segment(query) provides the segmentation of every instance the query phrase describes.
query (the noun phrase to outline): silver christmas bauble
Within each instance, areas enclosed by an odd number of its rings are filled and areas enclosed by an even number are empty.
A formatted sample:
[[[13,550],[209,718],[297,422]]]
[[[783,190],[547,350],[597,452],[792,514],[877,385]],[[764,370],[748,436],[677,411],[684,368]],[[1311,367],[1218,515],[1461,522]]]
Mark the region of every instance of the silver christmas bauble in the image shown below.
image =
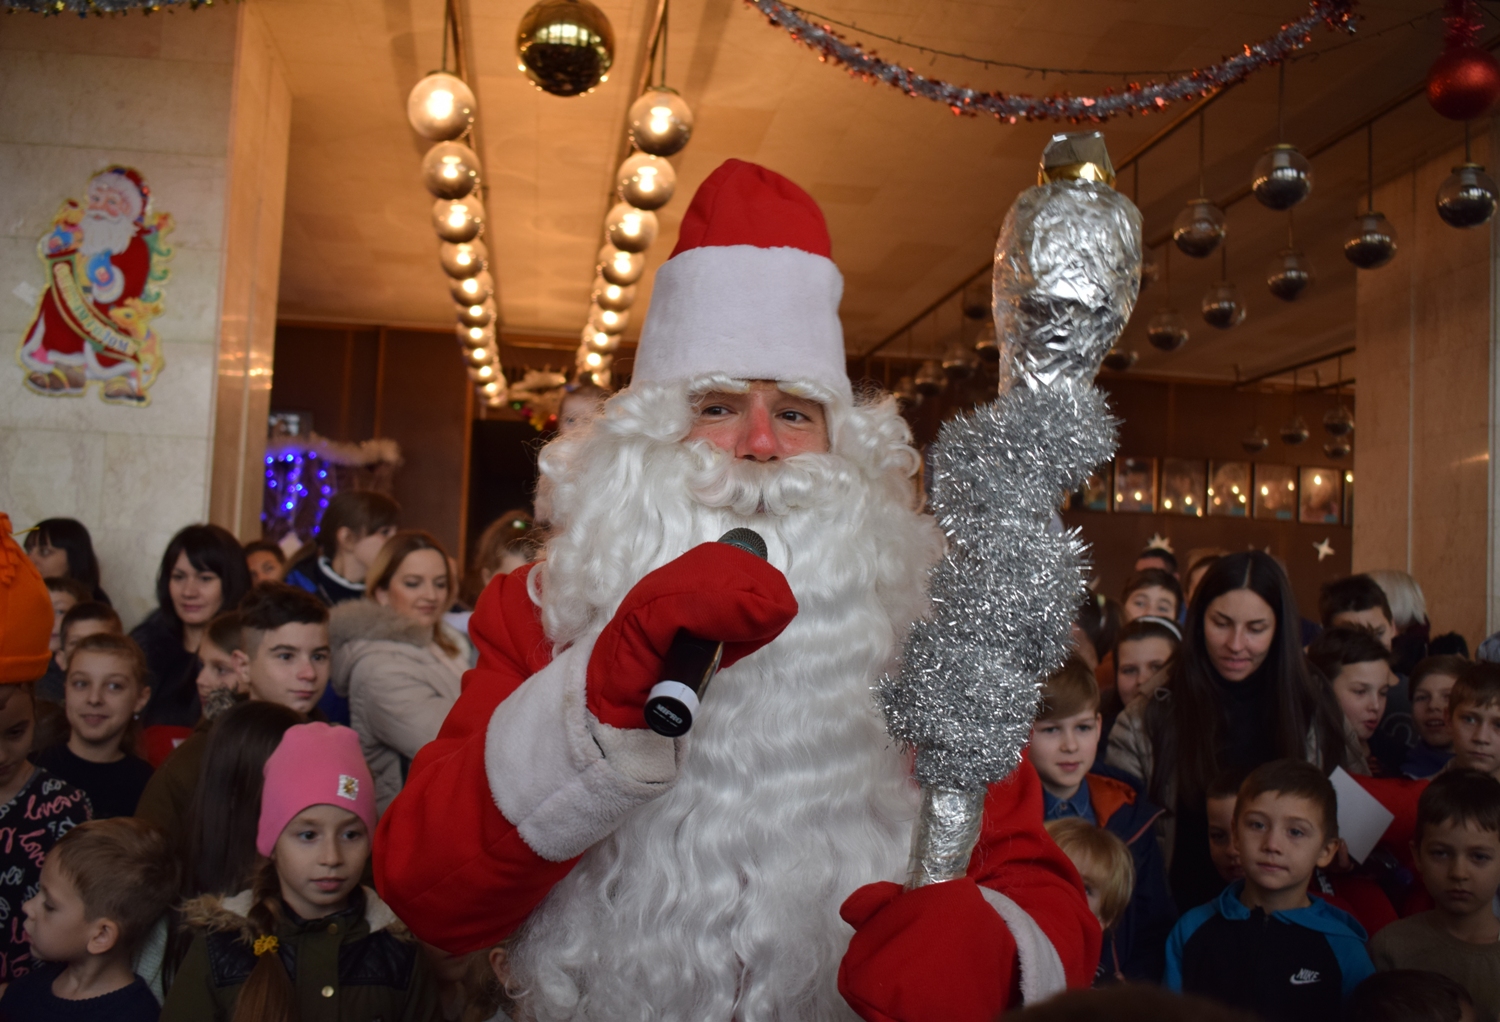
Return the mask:
[[[1351,453],[1352,447],[1345,439],[1336,439],[1326,442],[1323,446],[1323,450],[1326,456],[1336,460],[1342,459],[1346,457]]]
[[[612,26],[602,10],[588,0],[542,0],[527,11],[518,25],[516,46],[521,68],[538,89],[559,96],[568,97],[590,92],[607,78],[614,56],[614,39]]]
[[[470,127],[474,120],[476,104],[474,94],[463,80],[451,74],[439,71],[428,74],[416,84],[408,96],[407,115],[412,128],[421,136],[432,141],[446,141],[458,138]]]
[[[497,360],[478,366],[469,366],[467,370],[470,379],[481,384],[496,380],[502,377]]]
[[[471,242],[456,244],[445,242],[440,247],[440,260],[444,270],[450,277],[457,278],[472,277],[485,268],[487,261],[487,248],[483,241],[476,240]]]
[[[1269,444],[1269,439],[1257,424],[1241,437],[1241,446],[1247,453],[1254,454],[1263,451]]]
[[[1337,438],[1347,437],[1355,429],[1355,421],[1351,411],[1345,406],[1341,404],[1326,412],[1323,418],[1323,425],[1326,432],[1331,436]]]
[[[477,304],[458,306],[458,319],[463,325],[483,327],[488,326],[495,320],[496,308],[493,300]]]
[[[465,198],[452,200],[439,198],[434,201],[431,216],[434,230],[443,241],[458,243],[472,241],[482,233],[485,218],[483,206],[473,194]]]
[[[920,404],[923,396],[918,390],[913,377],[909,375],[903,375],[898,381],[892,393],[904,408],[914,407]]]
[[[1281,427],[1280,436],[1284,444],[1291,446],[1299,445],[1307,441],[1310,435],[1310,430],[1301,415],[1296,415]]]
[[[645,270],[645,260],[643,255],[637,252],[629,252],[619,249],[612,244],[606,243],[600,250],[598,256],[598,272],[609,283],[625,286],[633,285],[639,280]]]
[[[622,251],[637,253],[644,252],[655,240],[658,229],[657,218],[653,212],[637,209],[622,201],[614,205],[607,214],[605,228],[609,242]]]
[[[974,320],[992,320],[993,304],[993,292],[990,274],[985,274],[962,289],[960,302],[962,313],[966,318]]]
[[[596,276],[594,283],[592,295],[593,302],[601,308],[620,312],[630,308],[636,298],[636,288],[632,286],[624,287],[610,283],[601,276]]]
[[[592,305],[589,312],[589,325],[602,332],[613,333],[622,333],[629,321],[630,315],[629,311],[617,311],[605,309]]]
[[[1282,143],[1270,148],[1259,158],[1253,169],[1252,192],[1261,204],[1273,210],[1287,210],[1307,198],[1312,188],[1313,178],[1310,162],[1293,145]]]
[[[929,360],[922,363],[917,372],[914,379],[914,384],[918,392],[923,395],[935,395],[943,390],[946,380],[940,362]]]
[[[618,349],[621,339],[619,334],[600,331],[591,326],[585,326],[582,332],[583,346],[589,350],[604,353],[613,353]]]
[[[1282,250],[1272,262],[1269,268],[1266,281],[1268,289],[1274,296],[1285,301],[1294,301],[1313,280],[1313,273],[1310,263],[1304,253],[1290,248]]]
[[[450,292],[455,301],[462,305],[480,304],[491,298],[494,293],[494,283],[491,274],[485,269],[475,275],[449,281]]]
[[[1174,220],[1173,239],[1180,251],[1193,258],[1205,258],[1216,250],[1225,237],[1226,231],[1224,213],[1207,199],[1199,198],[1190,201]]]
[[[630,140],[634,147],[644,153],[660,157],[670,156],[680,151],[689,142],[693,128],[693,116],[691,110],[676,91],[660,85],[645,91],[630,107],[627,115]]]
[[[1161,272],[1161,265],[1156,256],[1153,248],[1145,247],[1142,251],[1142,258],[1140,268],[1139,290],[1144,291],[1159,280]]]
[[[1474,163],[1466,163],[1454,168],[1452,173],[1439,188],[1436,198],[1437,211],[1444,222],[1454,227],[1467,228],[1479,226],[1489,221],[1496,209],[1500,188],[1482,166]]]
[[[494,363],[498,360],[498,353],[493,346],[471,347],[465,353],[465,358],[469,365],[477,366]]]
[[[1169,352],[1178,350],[1190,339],[1189,331],[1180,314],[1172,308],[1162,308],[1153,315],[1147,326],[1147,337],[1150,344],[1159,350]]]
[[[1354,225],[1344,243],[1344,253],[1347,259],[1360,269],[1373,269],[1386,265],[1398,251],[1394,228],[1382,213],[1371,211],[1356,216]]]
[[[432,195],[440,199],[461,199],[472,193],[478,181],[480,162],[476,153],[463,143],[449,141],[434,145],[425,155],[422,162],[422,176],[424,185]]]
[[[1220,281],[1212,286],[1203,299],[1201,305],[1201,314],[1205,322],[1218,329],[1229,329],[1242,323],[1246,316],[1246,308],[1236,285],[1229,281]]]
[[[1000,350],[997,340],[994,325],[992,319],[984,325],[974,343],[974,352],[983,363],[997,363],[1000,358]]]
[[[460,344],[466,348],[477,348],[493,347],[496,339],[495,331],[492,325],[480,326],[466,326],[461,323],[455,327],[455,332]]]
[[[960,342],[955,342],[946,348],[942,362],[943,371],[950,380],[964,380],[972,376],[977,366],[977,356],[971,349]]]
[[[666,159],[645,153],[635,153],[623,162],[617,172],[616,179],[617,193],[621,200],[638,209],[645,210],[656,210],[670,202],[674,195],[676,186],[676,171]]]
[[[1138,359],[1138,353],[1131,349],[1125,349],[1115,346],[1106,353],[1102,361],[1103,367],[1115,372],[1125,372],[1132,368]]]

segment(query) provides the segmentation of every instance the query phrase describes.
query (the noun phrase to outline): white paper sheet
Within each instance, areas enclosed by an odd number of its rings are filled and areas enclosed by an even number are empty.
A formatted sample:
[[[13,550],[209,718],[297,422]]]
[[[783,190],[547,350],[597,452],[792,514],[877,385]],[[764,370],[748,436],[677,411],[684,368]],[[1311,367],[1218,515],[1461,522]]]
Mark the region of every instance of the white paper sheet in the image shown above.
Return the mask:
[[[1340,835],[1346,843],[1350,856],[1362,864],[1393,820],[1394,815],[1342,768],[1338,767],[1329,777],[1338,799],[1338,822]]]

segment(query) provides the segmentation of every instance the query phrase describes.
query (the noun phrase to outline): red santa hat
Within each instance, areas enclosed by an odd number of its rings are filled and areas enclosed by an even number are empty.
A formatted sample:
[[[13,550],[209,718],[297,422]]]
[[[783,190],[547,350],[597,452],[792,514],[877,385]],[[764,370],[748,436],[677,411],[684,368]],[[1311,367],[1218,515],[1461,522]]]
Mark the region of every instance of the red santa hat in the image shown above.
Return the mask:
[[[733,159],[724,162],[700,186],[684,216],[675,250],[656,274],[652,297],[635,358],[633,382],[681,382],[719,373],[740,380],[762,379],[813,386],[824,397],[852,402],[838,308],[843,288],[843,278],[831,259],[831,245],[824,217],[813,198],[787,178],[755,164]]]

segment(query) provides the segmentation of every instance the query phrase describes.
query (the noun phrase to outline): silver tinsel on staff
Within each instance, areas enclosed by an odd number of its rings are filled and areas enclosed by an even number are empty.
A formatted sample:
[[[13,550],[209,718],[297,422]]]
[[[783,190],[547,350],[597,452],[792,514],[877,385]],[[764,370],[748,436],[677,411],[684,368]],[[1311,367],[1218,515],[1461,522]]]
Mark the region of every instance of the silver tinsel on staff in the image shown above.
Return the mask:
[[[892,736],[914,747],[924,798],[914,842],[909,887],[963,876],[979,830],[985,791],[1017,767],[1036,709],[1039,685],[1068,655],[1071,624],[1085,592],[1086,547],[1076,532],[1057,534],[1049,526],[1061,495],[1076,489],[1116,448],[1116,424],[1092,382],[1104,355],[1122,331],[1138,296],[1142,219],[1133,205],[1109,185],[1114,175],[1100,134],[1055,135],[1043,156],[1042,184],[1025,192],[1010,210],[998,241],[994,274],[995,318],[1003,353],[1000,397],[945,424],[932,451],[933,507],[950,547],[929,581],[934,614],[912,628],[898,675],[885,678],[880,692]]]

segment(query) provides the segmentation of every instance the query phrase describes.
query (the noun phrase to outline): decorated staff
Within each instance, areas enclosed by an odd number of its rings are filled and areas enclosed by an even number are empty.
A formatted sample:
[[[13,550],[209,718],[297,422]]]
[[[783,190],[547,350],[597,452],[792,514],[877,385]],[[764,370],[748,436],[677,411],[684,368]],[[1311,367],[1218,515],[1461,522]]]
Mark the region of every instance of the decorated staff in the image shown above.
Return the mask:
[[[1068,652],[1070,627],[1084,592],[1085,545],[1076,532],[1059,534],[1049,527],[1060,494],[1075,489],[1115,450],[1117,427],[1093,381],[1104,355],[1121,333],[1137,298],[1141,257],[1141,218],[1137,209],[1111,186],[1115,176],[1100,132],[1055,134],[1043,154],[1039,185],[1024,192],[1009,211],[997,243],[993,281],[995,323],[1002,347],[1000,397],[945,424],[932,451],[933,507],[950,547],[931,575],[932,616],[912,627],[899,675],[883,680],[882,695],[890,734],[914,747],[923,800],[913,840],[908,889],[964,876],[979,832],[987,788],[1016,769],[1034,716],[1040,682],[1060,665]]]

